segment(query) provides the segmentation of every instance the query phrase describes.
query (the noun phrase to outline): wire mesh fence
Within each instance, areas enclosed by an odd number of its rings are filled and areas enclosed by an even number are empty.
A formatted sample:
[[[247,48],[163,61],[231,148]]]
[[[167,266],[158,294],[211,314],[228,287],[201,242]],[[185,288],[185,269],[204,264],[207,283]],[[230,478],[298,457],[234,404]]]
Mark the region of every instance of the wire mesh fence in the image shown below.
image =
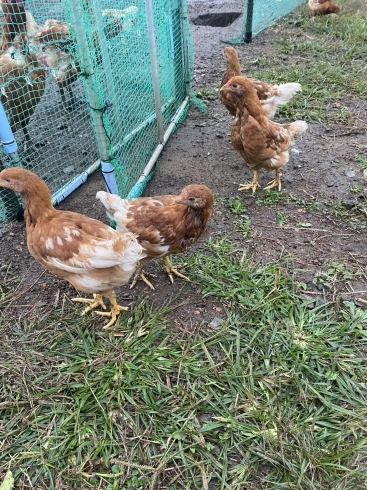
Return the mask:
[[[0,89],[1,100],[17,142],[21,164],[41,176],[48,184],[53,194],[54,203],[60,201],[88,177],[101,163],[108,185],[122,196],[140,194],[146,182],[146,175],[154,163],[162,145],[186,113],[189,90],[189,62],[192,56],[185,0],[28,0],[23,4],[19,1],[10,4],[22,10],[9,21],[6,2],[2,2],[2,50],[0,56]],[[17,208],[17,201],[11,193],[0,190],[0,227],[13,216]],[[0,163],[1,167],[12,165],[12,161],[3,154]],[[9,27],[16,33],[5,46],[6,34]]]
[[[225,41],[229,43],[239,43],[250,42],[254,36],[293,10],[306,1],[302,0],[244,0],[243,21],[241,31],[234,36]]]

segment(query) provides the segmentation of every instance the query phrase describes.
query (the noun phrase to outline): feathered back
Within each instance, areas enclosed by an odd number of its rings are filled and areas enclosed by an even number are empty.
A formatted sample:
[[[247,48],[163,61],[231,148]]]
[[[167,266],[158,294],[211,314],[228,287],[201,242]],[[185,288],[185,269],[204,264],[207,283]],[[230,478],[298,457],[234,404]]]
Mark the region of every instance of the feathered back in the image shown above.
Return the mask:
[[[334,0],[309,0],[308,4],[311,10],[311,14],[314,16],[319,15],[326,15],[334,13],[338,13],[341,9],[332,1]]]
[[[180,252],[196,241],[202,234],[211,215],[213,207],[213,193],[206,185],[192,184],[185,187],[178,196],[169,195],[123,199],[118,196],[101,191],[97,192],[96,198],[100,200],[106,209],[109,217],[115,220],[118,231],[129,231],[138,234],[138,240],[147,251],[149,258],[158,257]]]
[[[26,15],[23,3],[19,0],[6,0],[1,2],[1,6],[3,13],[2,25],[1,50],[4,51],[8,49],[13,43],[17,35],[21,37],[21,43],[25,42],[26,26]]]

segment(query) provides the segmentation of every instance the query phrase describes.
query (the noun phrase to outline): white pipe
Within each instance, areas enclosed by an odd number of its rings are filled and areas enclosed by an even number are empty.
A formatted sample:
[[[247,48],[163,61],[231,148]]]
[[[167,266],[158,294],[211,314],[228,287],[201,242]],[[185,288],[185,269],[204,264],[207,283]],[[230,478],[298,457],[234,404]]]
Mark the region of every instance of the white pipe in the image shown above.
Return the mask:
[[[150,52],[150,56],[152,76],[154,95],[155,106],[157,122],[158,136],[158,141],[162,142],[164,135],[164,127],[162,115],[162,107],[160,94],[159,81],[159,76],[157,60],[157,56],[155,39],[154,22],[153,9],[152,4],[152,0],[145,0],[147,26],[148,32],[148,37]]]
[[[176,126],[178,121],[187,105],[189,101],[189,96],[186,97],[177,111],[163,136],[161,144],[159,143],[148,162],[141,175],[128,194],[127,198],[136,197],[140,195],[141,185],[148,176],[157,160],[165,145]]]
[[[101,162],[102,161],[98,160],[92,164],[87,170],[75,177],[63,187],[56,192],[56,193],[52,195],[52,204],[55,205],[61,202],[67,197],[75,190],[87,180],[87,178],[99,168]]]

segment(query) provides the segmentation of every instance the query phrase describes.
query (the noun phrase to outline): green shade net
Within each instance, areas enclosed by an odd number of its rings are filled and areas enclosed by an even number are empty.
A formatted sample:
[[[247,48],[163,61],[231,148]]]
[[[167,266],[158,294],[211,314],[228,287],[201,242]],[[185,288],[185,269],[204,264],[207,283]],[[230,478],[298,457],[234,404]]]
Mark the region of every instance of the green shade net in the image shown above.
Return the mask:
[[[244,5],[243,24],[240,32],[233,37],[225,41],[229,43],[238,44],[251,41],[252,37],[268,27],[303,3],[305,3],[304,0],[245,0]]]
[[[43,178],[51,189],[56,203],[87,178],[88,174],[97,169],[101,160],[111,163],[117,187],[115,191],[124,197],[140,195],[148,179],[135,185],[168,128],[173,131],[183,120],[187,111],[193,60],[192,45],[184,0],[152,0],[155,57],[152,63],[152,44],[149,37],[146,0],[27,0],[24,5],[40,29],[53,25],[51,19],[64,22],[67,27],[65,35],[43,36],[41,45],[35,45],[30,35],[26,48],[36,61],[32,64],[28,58],[25,63],[26,74],[20,79],[16,74],[0,78],[1,99],[10,121],[14,110],[10,108],[9,101],[15,102],[22,121],[30,106],[17,96],[16,84],[32,88],[35,66],[44,72],[44,86],[41,96],[33,100],[32,115],[26,123],[31,142],[27,142],[21,124],[11,124],[19,149],[19,156],[23,165]],[[12,192],[0,191],[0,229],[14,214],[18,204]],[[156,66],[159,104],[158,108],[163,125],[159,133],[157,121],[157,104],[154,93],[152,64]],[[0,164],[3,168],[14,164],[3,152],[0,156]]]

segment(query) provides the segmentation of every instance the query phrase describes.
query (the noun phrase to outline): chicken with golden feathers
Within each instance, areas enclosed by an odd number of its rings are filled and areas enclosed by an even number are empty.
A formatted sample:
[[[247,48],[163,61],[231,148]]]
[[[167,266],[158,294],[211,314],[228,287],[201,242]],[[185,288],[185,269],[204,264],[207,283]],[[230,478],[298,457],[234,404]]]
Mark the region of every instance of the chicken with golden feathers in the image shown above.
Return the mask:
[[[24,200],[24,214],[26,226],[28,251],[46,269],[55,275],[67,281],[80,291],[93,294],[94,299],[76,298],[72,300],[89,304],[82,314],[84,314],[100,306],[106,310],[103,297],[107,297],[112,305],[109,312],[96,312],[100,315],[107,316],[111,319],[103,328],[110,328],[115,322],[120,312],[128,308],[118,305],[114,289],[127,283],[134,272],[139,260],[143,259],[146,255],[133,233],[128,232],[122,233],[99,221],[75,212],[56,210],[52,205],[50,192],[44,181],[33,172],[13,166],[0,172],[0,186],[20,193]]]
[[[289,148],[294,142],[294,138],[307,130],[307,123],[303,121],[296,121],[289,124],[280,124],[269,120],[260,102],[253,84],[249,79],[243,76],[234,76],[221,89],[222,98],[237,108],[231,131],[231,141],[234,147],[241,155],[254,174],[252,182],[248,184],[240,184],[239,191],[250,189],[254,192],[260,186],[258,180],[259,170],[263,168],[269,171],[275,170],[275,177],[264,189],[276,187],[281,190],[281,174],[280,169],[289,161]]]
[[[204,231],[213,209],[213,193],[207,186],[199,184],[190,184],[183,189],[179,195],[168,195],[123,199],[118,196],[101,191],[97,192],[96,196],[102,203],[107,211],[107,215],[116,222],[116,230],[135,233],[146,254],[145,260],[164,258],[166,271],[173,284],[173,274],[186,280],[190,280],[178,271],[172,264],[170,260],[170,255],[180,253],[195,243]],[[155,289],[146,276],[140,262],[132,287],[140,277],[151,289]]]

